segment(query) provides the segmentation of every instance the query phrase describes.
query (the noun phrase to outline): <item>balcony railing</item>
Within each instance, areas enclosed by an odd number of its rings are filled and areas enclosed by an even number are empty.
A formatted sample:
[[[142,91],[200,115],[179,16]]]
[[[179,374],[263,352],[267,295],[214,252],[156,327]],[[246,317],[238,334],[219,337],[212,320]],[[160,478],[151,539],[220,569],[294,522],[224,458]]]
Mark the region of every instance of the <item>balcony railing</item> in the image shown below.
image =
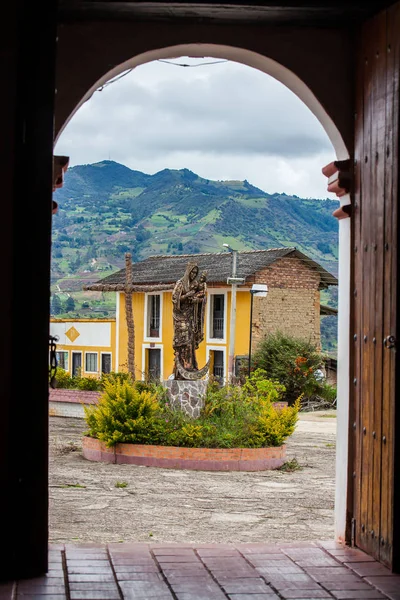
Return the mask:
[[[224,336],[224,318],[214,317],[213,320],[213,333],[212,337],[215,339],[222,339]]]
[[[224,366],[222,365],[214,365],[213,369],[213,373],[214,377],[219,378],[223,378],[224,376]]]

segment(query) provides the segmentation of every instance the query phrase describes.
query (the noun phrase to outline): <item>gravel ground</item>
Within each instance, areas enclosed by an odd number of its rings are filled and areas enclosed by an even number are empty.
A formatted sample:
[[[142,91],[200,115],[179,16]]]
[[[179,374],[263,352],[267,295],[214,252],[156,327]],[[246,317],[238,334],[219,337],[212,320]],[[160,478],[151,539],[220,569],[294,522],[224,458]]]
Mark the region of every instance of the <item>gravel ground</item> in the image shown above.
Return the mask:
[[[104,464],[86,461],[81,455],[81,438],[86,425],[82,419],[50,417],[50,542],[122,542],[135,541],[204,543],[263,542],[328,539],[333,537],[334,477],[336,420],[334,412],[302,413],[296,430],[287,443],[287,461],[296,459],[301,468],[292,471],[236,472],[210,472],[167,470],[141,466]],[[126,487],[116,487],[119,483]]]

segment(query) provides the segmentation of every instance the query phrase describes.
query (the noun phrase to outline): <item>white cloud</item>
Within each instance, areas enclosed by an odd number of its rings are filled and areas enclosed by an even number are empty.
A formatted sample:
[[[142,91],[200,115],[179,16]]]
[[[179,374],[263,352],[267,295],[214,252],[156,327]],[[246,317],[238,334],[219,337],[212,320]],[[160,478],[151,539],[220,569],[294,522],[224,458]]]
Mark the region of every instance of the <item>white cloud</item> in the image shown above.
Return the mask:
[[[62,133],[55,152],[71,156],[71,165],[95,162],[110,158],[137,170],[153,173],[164,168],[188,168],[202,176],[213,179],[245,179],[268,192],[282,191],[304,197],[326,197],[326,180],[321,173],[321,167],[334,158],[334,151],[321,125],[304,104],[289,90],[272,78],[252,68],[230,62],[192,68],[184,68],[155,61],[137,68],[120,80],[95,93],[90,100],[81,107]],[[198,64],[203,60],[182,58],[179,62]]]

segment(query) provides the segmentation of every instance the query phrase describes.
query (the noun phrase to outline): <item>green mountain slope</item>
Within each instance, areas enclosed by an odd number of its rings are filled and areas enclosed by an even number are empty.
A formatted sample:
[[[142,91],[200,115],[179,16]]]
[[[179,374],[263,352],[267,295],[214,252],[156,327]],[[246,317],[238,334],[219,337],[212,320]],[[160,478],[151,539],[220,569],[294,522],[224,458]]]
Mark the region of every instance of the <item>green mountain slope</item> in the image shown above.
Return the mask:
[[[98,279],[123,266],[125,252],[132,252],[134,260],[140,260],[150,255],[222,251],[222,243],[228,243],[240,250],[287,246],[295,246],[332,272],[337,274],[338,226],[331,213],[339,206],[337,201],[305,199],[278,193],[269,194],[253,186],[248,181],[209,181],[186,169],[178,170],[165,169],[151,176],[131,169],[112,161],[103,161],[97,164],[76,166],[67,171],[64,187],[54,194],[60,209],[53,219],[52,291],[79,291],[84,283]],[[75,297],[79,309],[85,298],[79,292]],[[99,298],[98,305],[104,307],[104,299]]]

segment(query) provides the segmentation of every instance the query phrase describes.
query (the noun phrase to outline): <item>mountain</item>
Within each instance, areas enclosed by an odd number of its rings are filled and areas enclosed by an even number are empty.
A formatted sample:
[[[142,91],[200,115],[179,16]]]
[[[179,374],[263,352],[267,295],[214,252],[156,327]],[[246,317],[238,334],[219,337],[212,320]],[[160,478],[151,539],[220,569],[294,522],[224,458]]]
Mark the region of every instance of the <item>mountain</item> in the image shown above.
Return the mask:
[[[335,200],[303,199],[283,193],[267,193],[245,181],[213,181],[200,177],[188,169],[176,170],[165,169],[151,176],[111,161],[106,160],[95,164],[75,166],[67,171],[64,186],[54,194],[60,210],[53,218],[52,277],[52,291],[78,292],[84,283],[99,279],[124,265],[124,253],[130,251],[136,261],[155,254],[172,254],[221,251],[224,242],[240,250],[288,246],[295,246],[332,272],[337,274],[338,224],[332,213],[339,205]],[[99,307],[104,306],[104,299],[98,299]]]

